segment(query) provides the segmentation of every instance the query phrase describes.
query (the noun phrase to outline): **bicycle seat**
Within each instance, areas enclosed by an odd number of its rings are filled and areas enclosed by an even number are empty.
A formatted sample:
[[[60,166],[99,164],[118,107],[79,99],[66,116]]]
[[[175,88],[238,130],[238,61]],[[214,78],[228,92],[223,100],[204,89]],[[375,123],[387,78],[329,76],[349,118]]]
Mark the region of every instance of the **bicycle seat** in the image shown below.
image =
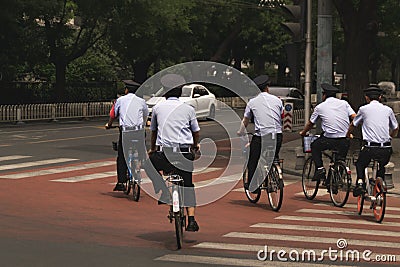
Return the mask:
[[[183,179],[180,175],[172,174],[167,178],[167,180],[172,183],[179,183],[179,182],[183,181]]]

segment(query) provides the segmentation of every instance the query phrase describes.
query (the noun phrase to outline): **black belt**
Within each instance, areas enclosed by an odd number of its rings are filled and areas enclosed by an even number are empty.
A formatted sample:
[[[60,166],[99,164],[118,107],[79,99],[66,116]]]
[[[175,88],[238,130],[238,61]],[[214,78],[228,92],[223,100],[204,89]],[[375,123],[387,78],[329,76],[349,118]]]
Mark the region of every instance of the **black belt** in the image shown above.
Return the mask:
[[[144,128],[143,125],[140,125],[136,126],[120,126],[121,130],[126,131],[135,131],[140,130]]]
[[[190,152],[190,148],[188,147],[167,147],[157,146],[156,150],[159,152],[169,152],[182,153],[186,153]]]
[[[370,142],[366,142],[365,146],[366,144],[366,146],[377,147],[389,147],[391,146],[391,142],[381,143]]]

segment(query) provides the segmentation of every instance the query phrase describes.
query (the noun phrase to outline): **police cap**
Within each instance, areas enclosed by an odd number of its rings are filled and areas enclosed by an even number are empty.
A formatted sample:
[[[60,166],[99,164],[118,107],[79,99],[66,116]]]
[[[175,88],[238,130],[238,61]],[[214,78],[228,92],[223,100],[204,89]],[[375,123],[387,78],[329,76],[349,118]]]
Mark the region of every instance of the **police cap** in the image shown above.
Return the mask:
[[[366,89],[364,89],[364,91],[365,95],[370,96],[378,96],[382,94],[383,94],[383,90],[378,87],[372,86]]]
[[[261,75],[259,76],[258,76],[253,80],[256,85],[257,85],[259,89],[263,90],[266,86],[270,84],[270,80],[268,75]]]
[[[136,88],[140,87],[140,84],[132,80],[122,80],[126,88]]]
[[[183,85],[186,83],[185,79],[181,75],[175,74],[167,74],[162,77],[161,77],[160,81],[162,85],[165,89],[171,89],[182,86]]]
[[[321,88],[322,88],[324,93],[328,94],[332,94],[339,93],[340,91],[339,89],[335,87],[330,84],[326,83],[322,83],[324,84],[321,84]]]

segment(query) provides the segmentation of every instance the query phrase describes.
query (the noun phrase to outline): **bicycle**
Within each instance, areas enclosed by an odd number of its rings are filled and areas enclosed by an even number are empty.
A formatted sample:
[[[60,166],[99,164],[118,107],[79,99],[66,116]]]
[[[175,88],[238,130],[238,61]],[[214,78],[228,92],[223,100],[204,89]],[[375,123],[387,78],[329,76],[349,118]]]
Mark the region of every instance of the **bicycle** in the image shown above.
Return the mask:
[[[168,219],[170,220],[170,223],[175,222],[175,230],[177,246],[178,250],[182,248],[183,240],[183,229],[186,228],[186,219],[185,210],[182,204],[183,202],[183,189],[184,183],[183,179],[180,175],[174,174],[174,170],[170,173],[166,174],[167,178],[165,180],[169,183],[168,187],[170,191],[170,207],[168,215]]]
[[[332,152],[323,151],[323,155],[329,159],[329,166],[326,178],[322,180],[322,185],[326,186],[333,204],[337,207],[343,207],[346,203],[348,199],[352,182],[351,177],[351,171],[344,161],[337,159],[338,150],[329,150]],[[317,194],[321,181],[320,179],[313,181],[316,169],[315,163],[310,155],[306,160],[303,167],[302,178],[302,187],[305,197],[309,200],[313,200]],[[319,136],[305,136],[303,139],[303,152],[307,153],[311,153],[311,143]]]
[[[140,189],[141,177],[141,168],[142,160],[139,159],[139,155],[136,144],[140,141],[137,140],[131,140],[132,144],[128,151],[127,170],[127,178],[124,184],[125,189],[123,192],[129,196],[131,189],[132,191],[133,200],[137,202],[139,201],[141,188]],[[113,150],[118,151],[118,142],[112,142]],[[112,126],[109,128],[116,128],[119,126]]]
[[[125,184],[126,188],[125,194],[129,196],[130,190],[132,190],[133,200],[137,202],[138,200],[139,202],[141,187],[140,189],[141,177],[141,166],[142,162],[139,158],[139,155],[135,145],[135,143],[140,142],[137,140],[131,140],[133,144],[133,149],[129,149],[128,154],[128,179]]]
[[[363,186],[365,193],[357,197],[357,211],[360,216],[363,210],[365,200],[370,202],[370,209],[372,209],[375,220],[379,223],[383,221],[385,213],[386,207],[386,202],[387,186],[385,181],[381,177],[377,177],[377,171],[379,168],[379,163],[376,158],[372,158],[371,162],[365,169],[365,181],[363,182]],[[356,164],[357,158],[354,154],[353,159],[353,163]],[[362,141],[360,138],[352,137],[357,140]],[[369,167],[372,170],[369,174]]]
[[[261,195],[261,191],[265,190],[268,196],[268,201],[270,206],[273,211],[279,211],[282,205],[283,199],[283,193],[284,183],[283,179],[282,170],[283,160],[280,158],[279,162],[275,162],[270,166],[264,166],[265,170],[267,174],[264,180],[261,184],[258,189],[252,192],[244,185],[248,183],[248,174],[247,165],[244,169],[243,174],[243,184],[245,193],[248,200],[252,203],[257,203],[259,200]],[[242,151],[245,156],[248,150],[248,142],[242,138]],[[252,135],[250,132],[248,135]]]

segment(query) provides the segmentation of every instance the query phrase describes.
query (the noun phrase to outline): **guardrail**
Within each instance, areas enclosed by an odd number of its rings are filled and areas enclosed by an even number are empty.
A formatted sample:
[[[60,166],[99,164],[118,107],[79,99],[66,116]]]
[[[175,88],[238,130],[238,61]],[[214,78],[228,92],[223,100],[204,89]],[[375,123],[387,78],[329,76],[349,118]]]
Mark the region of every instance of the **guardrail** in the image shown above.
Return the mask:
[[[17,123],[29,121],[46,120],[54,120],[70,118],[86,118],[104,116],[108,116],[113,102],[90,102],[88,103],[66,103],[44,104],[9,105],[0,106],[0,122],[17,122]]]
[[[108,102],[99,102],[77,103],[66,103],[44,104],[7,105],[0,105],[0,122],[7,122],[18,123],[31,121],[50,120],[55,121],[61,119],[78,118],[82,119],[86,118],[101,117],[109,116],[109,112],[112,106],[112,101]],[[234,108],[245,108],[248,98],[230,97],[217,98],[219,105],[216,107],[220,109],[228,106]],[[293,127],[304,126],[304,110],[293,110],[293,121],[292,123]]]

